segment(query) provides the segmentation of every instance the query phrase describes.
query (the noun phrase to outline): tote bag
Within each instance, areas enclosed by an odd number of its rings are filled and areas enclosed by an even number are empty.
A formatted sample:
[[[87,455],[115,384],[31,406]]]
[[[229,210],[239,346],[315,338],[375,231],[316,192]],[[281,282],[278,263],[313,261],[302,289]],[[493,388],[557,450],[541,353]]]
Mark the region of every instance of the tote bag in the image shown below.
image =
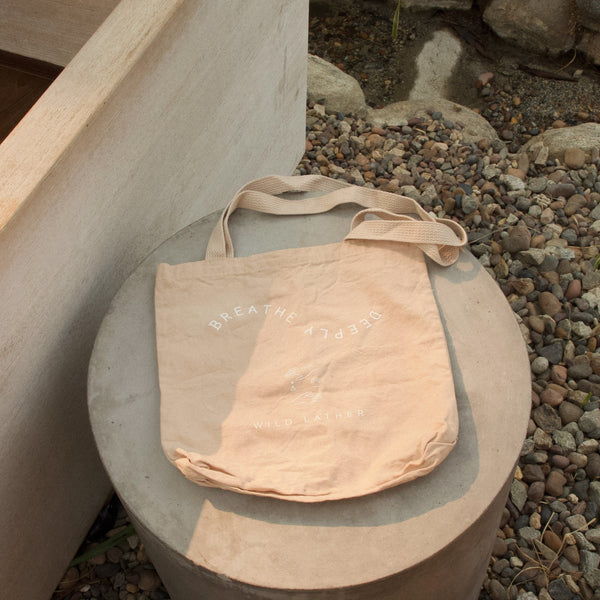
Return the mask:
[[[433,217],[411,199],[319,176],[283,177],[270,176],[245,185],[225,209],[210,239],[205,261],[158,266],[155,289],[157,351],[161,397],[161,442],[167,458],[192,482],[242,493],[305,502],[333,500],[369,494],[426,475],[447,456],[457,441],[458,420],[451,368],[444,333],[428,277],[425,255],[443,266],[453,264],[466,240],[465,231],[453,221]],[[340,243],[276,251],[236,258],[228,226],[229,217],[237,207],[275,214],[315,214],[345,203],[361,205],[347,235]],[[322,191],[324,196],[289,201],[275,195],[291,191]]]

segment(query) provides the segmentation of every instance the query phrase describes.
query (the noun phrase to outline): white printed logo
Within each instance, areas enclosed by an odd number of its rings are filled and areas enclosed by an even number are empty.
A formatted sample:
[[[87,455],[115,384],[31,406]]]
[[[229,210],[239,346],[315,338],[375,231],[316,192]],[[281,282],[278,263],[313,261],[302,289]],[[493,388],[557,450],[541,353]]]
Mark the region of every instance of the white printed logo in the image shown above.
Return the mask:
[[[320,381],[325,369],[323,368],[294,368],[289,369],[285,376],[288,381],[290,398],[289,403],[293,405],[310,405],[319,401],[322,396],[320,389]]]

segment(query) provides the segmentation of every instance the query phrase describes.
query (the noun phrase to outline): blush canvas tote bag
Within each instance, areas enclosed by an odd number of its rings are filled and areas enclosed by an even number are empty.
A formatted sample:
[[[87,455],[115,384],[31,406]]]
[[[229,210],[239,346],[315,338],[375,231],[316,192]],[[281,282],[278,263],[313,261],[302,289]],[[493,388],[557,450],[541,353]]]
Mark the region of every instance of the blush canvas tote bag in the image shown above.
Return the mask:
[[[224,211],[210,239],[204,261],[158,267],[155,288],[157,351],[161,397],[161,442],[167,458],[192,482],[242,493],[305,502],[315,502],[354,497],[382,490],[427,474],[447,456],[457,441],[458,421],[452,374],[444,333],[428,277],[425,254],[443,266],[453,264],[466,240],[465,231],[452,220],[436,219],[410,198],[352,185],[325,177],[324,176],[266,177],[244,186]],[[348,235],[339,243],[276,251],[236,258],[228,226],[229,217],[238,207],[279,215],[320,213],[347,202],[363,207],[353,219]],[[325,191],[321,197],[290,200],[275,196],[289,191]]]

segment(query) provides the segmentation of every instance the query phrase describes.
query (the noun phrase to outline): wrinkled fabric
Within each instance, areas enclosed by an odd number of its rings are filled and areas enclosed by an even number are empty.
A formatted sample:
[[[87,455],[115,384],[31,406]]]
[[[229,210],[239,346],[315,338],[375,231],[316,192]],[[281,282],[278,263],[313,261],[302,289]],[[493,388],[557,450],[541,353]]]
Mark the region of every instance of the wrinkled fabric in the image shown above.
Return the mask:
[[[346,239],[338,244],[276,251],[242,258],[220,258],[178,265],[159,264],[155,289],[157,350],[161,396],[161,440],[166,457],[192,482],[242,493],[305,502],[334,500],[372,493],[424,476],[444,460],[456,443],[459,428],[451,367],[444,333],[429,281],[423,250],[414,245],[385,240]]]

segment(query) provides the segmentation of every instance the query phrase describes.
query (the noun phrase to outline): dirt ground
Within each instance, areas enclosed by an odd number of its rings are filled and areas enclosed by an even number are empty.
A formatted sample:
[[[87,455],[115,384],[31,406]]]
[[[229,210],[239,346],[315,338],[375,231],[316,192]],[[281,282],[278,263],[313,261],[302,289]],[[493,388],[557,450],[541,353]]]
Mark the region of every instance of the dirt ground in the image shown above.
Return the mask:
[[[538,55],[503,41],[484,23],[479,7],[469,11],[429,11],[425,12],[401,11],[397,39],[392,38],[393,3],[370,0],[348,0],[337,5],[320,1],[312,2],[309,33],[309,51],[331,62],[357,79],[363,88],[368,105],[380,107],[395,101],[407,99],[415,75],[414,62],[417,54],[436,29],[448,28],[464,41],[464,57],[453,72],[449,99],[479,111],[499,131],[511,128],[514,141],[519,143],[547,128],[558,119],[569,125],[590,121],[600,122],[600,70],[579,53],[573,51],[557,57]],[[477,77],[483,72],[492,72],[494,76],[487,97],[476,86]],[[526,71],[533,68],[547,72],[547,76],[534,75]],[[577,79],[570,81],[553,78],[565,76]]]

